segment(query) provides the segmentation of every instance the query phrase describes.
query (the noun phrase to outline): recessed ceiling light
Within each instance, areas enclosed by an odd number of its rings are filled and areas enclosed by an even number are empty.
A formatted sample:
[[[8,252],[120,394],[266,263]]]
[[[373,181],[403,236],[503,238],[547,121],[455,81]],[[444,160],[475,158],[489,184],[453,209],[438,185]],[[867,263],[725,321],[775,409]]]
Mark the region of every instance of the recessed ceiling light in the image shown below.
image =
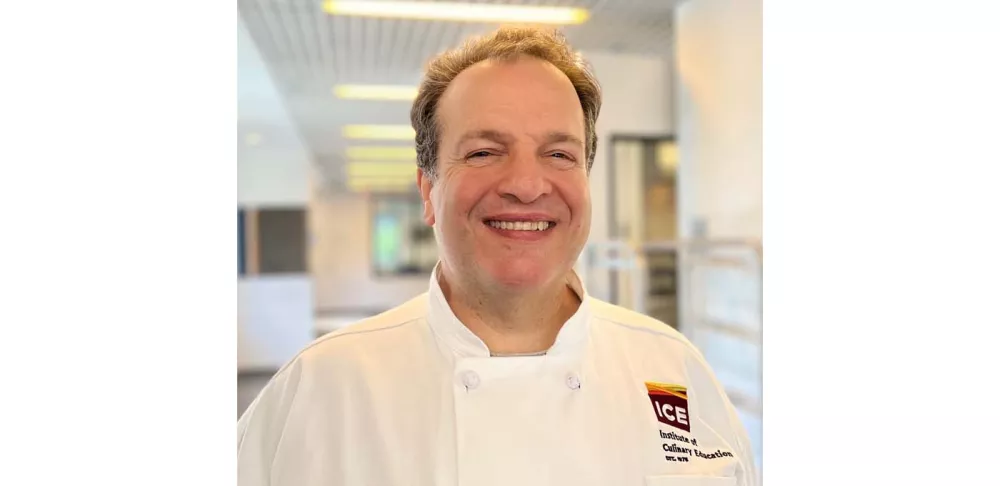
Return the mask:
[[[381,1],[376,2],[370,1],[326,0],[323,5],[325,12],[334,15],[345,15],[396,18],[494,23],[525,23],[566,25],[584,23],[589,17],[588,11],[580,8],[544,6],[483,4],[449,2]]]
[[[416,98],[418,91],[418,87],[407,85],[338,85],[333,87],[333,94],[339,98],[346,99],[375,100],[398,100],[407,101]]]
[[[350,139],[365,139],[388,140],[413,140],[415,136],[415,131],[410,125],[348,125],[343,128],[343,137]]]

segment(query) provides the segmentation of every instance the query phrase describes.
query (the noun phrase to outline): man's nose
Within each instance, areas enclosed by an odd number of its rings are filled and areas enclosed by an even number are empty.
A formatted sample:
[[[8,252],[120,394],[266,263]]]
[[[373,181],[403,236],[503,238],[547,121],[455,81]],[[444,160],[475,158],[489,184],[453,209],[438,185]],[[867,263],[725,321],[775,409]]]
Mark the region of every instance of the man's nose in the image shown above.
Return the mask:
[[[535,154],[512,154],[505,165],[502,179],[498,187],[498,191],[502,197],[525,204],[529,204],[551,192],[552,187],[542,161]]]

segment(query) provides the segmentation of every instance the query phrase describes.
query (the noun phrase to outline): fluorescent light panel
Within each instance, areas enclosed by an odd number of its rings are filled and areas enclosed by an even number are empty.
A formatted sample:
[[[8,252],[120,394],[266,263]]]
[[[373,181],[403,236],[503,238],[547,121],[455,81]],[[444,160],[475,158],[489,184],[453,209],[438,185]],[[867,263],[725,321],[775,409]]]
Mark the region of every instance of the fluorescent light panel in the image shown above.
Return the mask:
[[[387,187],[416,187],[414,180],[403,178],[366,177],[347,178],[347,184],[352,187],[366,186]]]
[[[374,17],[494,23],[523,23],[564,25],[581,24],[589,18],[589,11],[580,8],[516,5],[478,4],[450,2],[380,1],[376,2],[370,1],[326,0],[323,5],[326,12],[333,15],[364,16]]]
[[[356,146],[348,147],[345,152],[347,159],[351,160],[380,161],[397,161],[406,160],[415,162],[417,156],[415,148],[411,147],[371,146]]]
[[[376,191],[381,192],[402,192],[415,190],[417,168],[415,162],[386,162],[352,161],[347,164],[346,171],[346,186],[353,191],[366,192]]]
[[[350,190],[359,192],[364,191],[395,192],[407,192],[416,190],[415,184],[412,180],[400,179],[368,178],[353,178],[347,180],[346,185]]]
[[[339,98],[345,99],[368,100],[412,100],[416,98],[418,91],[418,87],[407,85],[339,85],[332,87],[333,94]]]
[[[409,180],[416,179],[417,168],[416,164],[412,162],[348,162],[346,173],[350,177],[379,177],[402,178]]]
[[[350,139],[394,140],[414,140],[415,136],[415,131],[410,125],[348,125],[343,128],[343,137]]]

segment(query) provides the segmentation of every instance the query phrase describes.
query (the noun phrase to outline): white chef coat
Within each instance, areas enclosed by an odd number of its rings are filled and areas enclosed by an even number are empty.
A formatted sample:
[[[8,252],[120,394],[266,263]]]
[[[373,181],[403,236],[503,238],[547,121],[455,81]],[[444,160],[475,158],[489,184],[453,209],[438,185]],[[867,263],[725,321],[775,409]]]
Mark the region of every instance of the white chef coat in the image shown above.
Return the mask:
[[[398,307],[318,339],[276,373],[238,422],[238,485],[304,486],[309,485],[384,486],[404,485],[465,486],[601,485],[636,486],[754,485],[757,479],[748,438],[733,408],[703,357],[680,333],[659,321],[589,297],[574,274],[569,284],[582,300],[577,312],[565,323],[551,349],[544,356],[491,358],[487,346],[455,317],[433,275],[428,292]]]

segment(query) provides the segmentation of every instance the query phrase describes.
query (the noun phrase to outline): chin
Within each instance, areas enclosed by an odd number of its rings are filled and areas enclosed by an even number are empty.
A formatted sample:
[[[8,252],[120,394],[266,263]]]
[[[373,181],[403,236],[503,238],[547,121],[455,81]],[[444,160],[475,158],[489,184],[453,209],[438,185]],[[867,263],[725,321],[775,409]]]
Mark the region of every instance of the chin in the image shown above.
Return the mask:
[[[484,267],[490,274],[492,280],[504,287],[512,289],[525,289],[542,287],[547,284],[555,277],[556,270],[552,268],[551,263],[513,259],[514,260],[495,261]]]

